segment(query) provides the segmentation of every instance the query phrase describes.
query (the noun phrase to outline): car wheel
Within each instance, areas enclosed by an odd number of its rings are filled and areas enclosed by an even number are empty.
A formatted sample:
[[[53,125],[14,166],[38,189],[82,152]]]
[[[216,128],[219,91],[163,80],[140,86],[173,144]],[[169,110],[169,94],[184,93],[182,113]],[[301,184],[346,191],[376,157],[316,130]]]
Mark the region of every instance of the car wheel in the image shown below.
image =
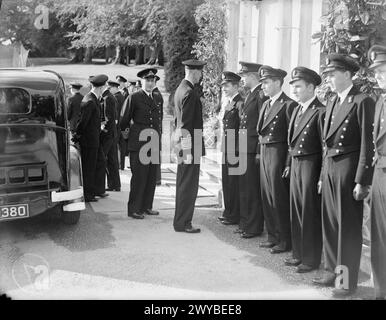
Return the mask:
[[[80,211],[72,211],[70,212],[62,212],[61,219],[64,224],[70,225],[74,225],[78,223],[80,216]]]

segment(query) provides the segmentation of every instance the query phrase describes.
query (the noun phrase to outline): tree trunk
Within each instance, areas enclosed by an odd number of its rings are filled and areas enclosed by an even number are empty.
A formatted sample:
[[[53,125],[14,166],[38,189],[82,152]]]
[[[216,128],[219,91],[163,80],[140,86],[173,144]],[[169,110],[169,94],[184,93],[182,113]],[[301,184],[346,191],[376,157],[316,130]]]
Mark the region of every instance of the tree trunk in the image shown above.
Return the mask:
[[[122,62],[123,54],[124,51],[122,49],[120,45],[117,45],[115,48],[115,57],[113,63],[114,64],[120,64]]]
[[[91,47],[87,47],[86,50],[84,59],[84,63],[92,63],[93,53],[93,48]]]
[[[147,64],[152,65],[157,64],[159,63],[158,59],[160,51],[161,51],[161,47],[160,43],[156,42],[154,46],[151,46],[151,56]]]
[[[140,45],[136,46],[136,53],[135,64],[138,65],[144,64],[144,46]]]
[[[75,54],[73,58],[71,59],[71,63],[79,63],[83,61],[84,57],[84,52],[83,48],[80,48],[75,50]]]

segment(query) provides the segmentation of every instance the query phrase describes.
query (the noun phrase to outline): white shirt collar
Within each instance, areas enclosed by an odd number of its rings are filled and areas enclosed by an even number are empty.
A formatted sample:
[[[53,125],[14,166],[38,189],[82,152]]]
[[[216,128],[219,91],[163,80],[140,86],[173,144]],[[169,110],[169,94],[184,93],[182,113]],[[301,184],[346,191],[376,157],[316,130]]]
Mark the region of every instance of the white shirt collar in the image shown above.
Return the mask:
[[[251,89],[250,91],[252,94],[259,85],[258,83],[257,85],[252,88]]]
[[[188,82],[194,87],[194,85],[191,81],[186,78],[184,79]]]
[[[270,104],[272,105],[278,100],[281,95],[282,95],[283,91],[282,90],[274,96],[269,98],[271,99],[271,103]]]
[[[340,98],[340,103],[344,103],[343,102],[346,98],[348,95],[350,91],[353,87],[353,84],[350,86],[342,92],[340,93],[338,93],[338,97]]]
[[[312,98],[305,102],[304,103],[300,102],[299,103],[302,107],[303,113],[306,109],[307,111],[307,109],[316,98],[316,96],[315,94]]]
[[[231,103],[234,99],[239,93],[237,91],[237,93],[233,95],[233,96],[229,98],[229,100]]]

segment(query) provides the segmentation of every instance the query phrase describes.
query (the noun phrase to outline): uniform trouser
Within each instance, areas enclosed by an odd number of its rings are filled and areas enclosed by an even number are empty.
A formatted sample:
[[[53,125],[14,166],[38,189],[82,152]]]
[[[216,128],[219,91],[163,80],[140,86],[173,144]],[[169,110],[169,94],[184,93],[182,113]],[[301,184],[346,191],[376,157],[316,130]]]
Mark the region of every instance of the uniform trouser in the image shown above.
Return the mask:
[[[128,147],[128,140],[123,139],[122,135],[121,137],[120,135],[118,143],[120,154],[120,163],[119,161],[120,169],[123,170],[124,170],[125,166],[125,159],[127,155],[128,151],[127,149]]]
[[[259,163],[256,163],[256,154],[248,153],[249,154],[240,153],[240,163],[246,163],[246,169],[245,173],[239,176],[239,186],[240,208],[240,219],[239,228],[247,233],[254,234],[262,233],[264,228],[264,217],[261,198]]]
[[[321,154],[315,154],[299,157],[292,157],[290,185],[290,197],[291,227],[293,258],[300,260],[303,264],[317,268],[320,264],[322,249],[321,201],[321,198],[317,191],[317,184],[320,176],[321,162]]]
[[[199,182],[200,164],[179,164],[177,168],[176,189],[176,204],[174,220],[173,224],[176,231],[182,231],[186,228],[191,227],[196,198],[198,192]]]
[[[80,149],[81,150],[82,172],[83,177],[83,181],[84,195],[86,199],[92,197],[96,194],[95,187],[95,181],[96,169],[98,153],[98,147],[92,148],[88,148],[82,145]]]
[[[121,186],[120,178],[119,174],[118,153],[116,139],[111,138],[107,137],[102,140],[103,151],[106,157],[106,163],[107,183],[108,187],[112,189],[119,189]]]
[[[132,174],[130,185],[130,190],[128,206],[128,213],[137,213],[142,212],[148,209],[152,209],[155,191],[156,183],[156,171],[157,165],[152,163],[146,164],[142,164],[140,160],[138,151],[130,151],[130,166]]]
[[[231,164],[225,160],[222,166],[222,187],[224,203],[224,208],[223,217],[230,221],[234,222],[239,223],[240,217],[240,210],[239,187],[239,175],[230,175],[230,169],[238,167],[238,164]]]
[[[288,150],[287,143],[275,143],[273,144],[261,144],[261,150],[260,173],[262,202],[265,222],[268,235],[268,241],[278,244],[281,243],[287,247],[291,245],[290,203],[289,202],[289,179],[282,178],[283,173]]]
[[[371,196],[371,261],[374,283],[376,297],[386,297],[386,168],[381,168],[375,167]]]
[[[363,201],[356,201],[353,197],[353,190],[355,186],[355,178],[359,156],[359,152],[355,152],[335,157],[327,157],[324,162],[322,182],[322,214],[324,258],[325,269],[334,273],[337,266],[344,269],[348,268],[348,282],[349,289],[355,289],[357,285],[362,245]]]
[[[100,145],[98,149],[97,159],[95,177],[95,195],[101,195],[105,193],[106,191],[106,159],[105,155],[103,151],[102,145]]]

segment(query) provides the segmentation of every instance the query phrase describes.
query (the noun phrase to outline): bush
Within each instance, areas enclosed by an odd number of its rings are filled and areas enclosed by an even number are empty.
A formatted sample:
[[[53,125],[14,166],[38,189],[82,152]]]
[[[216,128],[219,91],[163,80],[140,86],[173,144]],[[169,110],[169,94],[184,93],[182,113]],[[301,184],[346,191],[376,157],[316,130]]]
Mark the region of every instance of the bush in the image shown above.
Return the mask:
[[[334,52],[348,54],[355,58],[361,65],[361,69],[354,78],[354,82],[360,87],[362,91],[369,94],[374,97],[378,93],[376,87],[376,82],[372,75],[367,68],[370,62],[367,56],[368,51],[371,46],[376,43],[385,43],[386,29],[386,6],[383,1],[347,0],[343,1],[339,0],[329,0],[329,5],[328,12],[322,18],[322,28],[321,32],[314,34],[313,37],[321,42],[322,62],[323,63],[327,55]],[[320,88],[319,92],[322,99],[328,98],[331,93],[325,81]]]
[[[204,118],[208,118],[213,117],[220,103],[221,91],[221,77],[224,70],[226,57],[225,44],[227,35],[226,12],[226,5],[225,0],[205,0],[205,2],[196,9],[195,15],[195,19],[198,26],[198,39],[194,46],[193,52],[198,59],[207,61],[203,78],[203,89],[204,103],[203,110]]]
[[[164,71],[165,69],[165,87],[167,92],[170,93],[169,107],[173,107],[174,103],[173,99],[175,91],[184,77],[184,67],[181,62],[188,59],[194,58],[192,51],[193,45],[197,38],[198,27],[194,18],[194,11],[198,5],[202,3],[202,0],[185,1],[183,0],[174,0],[167,4],[169,7],[167,21],[169,22],[165,28],[165,32],[163,40],[164,47],[163,48],[166,61]]]

